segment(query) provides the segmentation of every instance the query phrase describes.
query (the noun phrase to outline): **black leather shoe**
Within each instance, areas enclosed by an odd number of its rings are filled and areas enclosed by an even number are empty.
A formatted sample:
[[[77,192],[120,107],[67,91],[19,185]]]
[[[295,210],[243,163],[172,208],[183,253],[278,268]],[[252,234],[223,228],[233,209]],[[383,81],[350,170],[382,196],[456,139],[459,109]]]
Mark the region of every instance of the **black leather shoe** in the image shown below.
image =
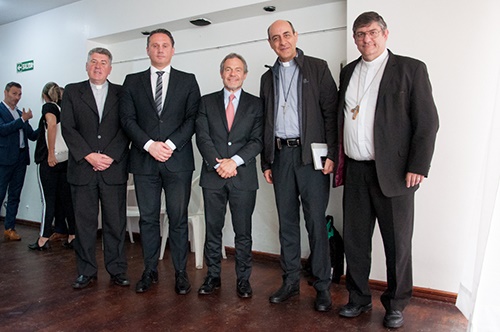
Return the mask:
[[[111,276],[111,281],[115,284],[119,286],[129,286],[130,284],[130,282],[126,274],[125,273],[121,273],[119,274],[118,274]]]
[[[189,293],[191,289],[191,286],[186,271],[177,271],[176,274],[175,288],[175,292],[180,295],[184,295]]]
[[[90,285],[96,280],[97,280],[97,276],[91,276],[79,275],[78,277],[72,285],[73,288],[76,289],[81,289],[85,288]]]
[[[243,279],[239,281],[238,280],[236,290],[237,288],[237,295],[241,298],[251,298],[253,293],[252,290],[251,286],[248,280],[244,279]]]
[[[314,306],[316,311],[322,312],[326,312],[331,310],[332,306],[331,296],[329,290],[320,290],[322,291],[317,291],[316,300],[315,298]]]
[[[372,305],[371,303],[364,305],[360,305],[353,303],[349,302],[349,303],[345,305],[340,309],[339,314],[341,316],[351,318],[359,316],[361,313],[366,312],[372,309]]]
[[[283,284],[279,290],[274,293],[270,296],[269,301],[272,303],[280,303],[290,298],[291,297],[299,294],[300,289],[299,285]]]
[[[75,240],[70,241],[70,242],[67,240],[63,242],[62,246],[67,249],[74,249],[73,242]]]
[[[158,273],[155,271],[148,270],[143,272],[141,279],[136,285],[136,291],[137,293],[141,293],[145,292],[150,289],[152,284],[158,282]]]
[[[207,276],[204,281],[204,282],[198,291],[198,294],[203,295],[207,295],[212,294],[215,290],[220,288],[221,284],[221,280],[219,277],[215,277]]]
[[[43,246],[39,246],[38,239],[33,243],[28,245],[28,248],[32,250],[42,251],[46,250],[50,248],[49,240],[46,241]]]
[[[383,324],[385,327],[390,328],[398,328],[404,325],[404,319],[403,314],[401,311],[395,310],[390,310],[388,311],[387,311],[384,317]]]

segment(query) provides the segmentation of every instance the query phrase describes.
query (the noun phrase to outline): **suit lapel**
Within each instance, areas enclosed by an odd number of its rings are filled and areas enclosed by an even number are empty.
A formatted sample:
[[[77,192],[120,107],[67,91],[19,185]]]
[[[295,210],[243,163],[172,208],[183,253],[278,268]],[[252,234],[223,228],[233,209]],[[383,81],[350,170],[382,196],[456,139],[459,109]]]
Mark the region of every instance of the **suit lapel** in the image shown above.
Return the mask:
[[[9,109],[5,106],[3,102],[0,102],[0,109],[3,114],[2,115],[6,122],[9,122],[14,120],[14,118],[12,114]]]
[[[223,89],[217,94],[216,99],[216,109],[217,109],[223,125],[225,129],[229,132],[227,119],[226,114],[226,112],[224,102],[224,89]],[[233,125],[234,127],[234,123],[233,121]]]
[[[99,113],[98,115],[97,105],[89,81],[85,81],[84,83],[83,81],[80,91],[81,95],[81,99],[98,117]]]
[[[153,110],[155,114],[157,114],[156,107],[156,105],[154,101],[154,98],[151,85],[151,68],[149,68],[141,74],[141,76],[140,80],[146,95],[151,105],[151,110]]]
[[[105,101],[102,118],[101,121],[102,122],[109,112],[114,106],[118,101],[117,89],[116,89],[115,85],[111,83],[108,80],[108,92]]]
[[[389,53],[389,57],[380,83],[379,90],[377,98],[377,110],[378,108],[378,101],[381,100],[387,91],[388,85],[391,81],[393,76],[396,71],[397,61],[395,57],[392,53],[393,52],[388,51]]]
[[[236,110],[235,109],[236,112],[234,120],[232,127],[232,129],[234,129],[236,125],[242,121],[246,114],[243,110],[247,109],[247,106],[248,100],[245,95],[247,93],[242,90],[241,91],[240,98],[238,102],[238,106]],[[227,124],[227,119],[226,122]]]

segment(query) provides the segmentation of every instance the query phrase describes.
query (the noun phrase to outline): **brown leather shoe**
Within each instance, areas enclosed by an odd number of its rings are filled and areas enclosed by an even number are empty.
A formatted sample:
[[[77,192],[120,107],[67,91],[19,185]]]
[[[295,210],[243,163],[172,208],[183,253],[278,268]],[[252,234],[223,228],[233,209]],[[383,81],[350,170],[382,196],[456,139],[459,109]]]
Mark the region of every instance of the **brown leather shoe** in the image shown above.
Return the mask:
[[[62,240],[60,241],[67,239],[69,235],[55,232],[49,237],[49,241],[53,241]]]
[[[21,236],[13,229],[9,229],[4,231],[4,237],[6,240],[15,241],[19,241],[21,240]]]

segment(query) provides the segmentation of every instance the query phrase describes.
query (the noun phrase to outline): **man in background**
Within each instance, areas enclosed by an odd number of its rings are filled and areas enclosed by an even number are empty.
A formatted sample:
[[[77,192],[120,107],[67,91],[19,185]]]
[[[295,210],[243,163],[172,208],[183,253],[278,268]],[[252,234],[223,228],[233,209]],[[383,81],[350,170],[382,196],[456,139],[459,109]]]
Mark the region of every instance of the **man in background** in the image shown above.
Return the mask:
[[[387,288],[380,298],[386,311],[383,323],[386,328],[397,328],[402,326],[404,321],[402,312],[409,302],[412,292],[412,263],[411,259],[414,210],[414,194],[429,172],[438,126],[438,117],[425,64],[415,59],[396,55],[385,48],[389,33],[386,23],[380,15],[374,12],[364,12],[353,23],[353,39],[362,56],[348,65],[341,71],[338,114],[338,141],[342,142],[345,153],[344,218],[344,240],[347,265],[346,285],[349,292],[349,301],[338,313],[345,317],[356,317],[372,308],[371,294],[368,282],[371,264],[371,246],[375,220],[378,220],[386,254]]]
[[[68,166],[68,181],[71,186],[75,214],[76,232],[75,247],[77,262],[78,277],[72,285],[75,289],[85,288],[97,279],[97,264],[95,254],[99,212],[102,218],[102,225],[105,267],[113,283],[120,286],[129,286],[126,257],[124,245],[126,228],[126,189],[128,177],[127,168],[129,141],[121,127],[119,115],[119,95],[122,87],[107,80],[112,68],[112,55],[106,48],[95,48],[89,51],[86,68],[89,79],[81,82],[67,85],[63,96],[61,116],[62,133],[70,151]]]
[[[8,198],[4,223],[4,239],[14,241],[21,241],[21,236],[15,231],[15,223],[19,205],[21,192],[24,182],[27,166],[30,162],[28,140],[35,141],[38,137],[38,130],[33,130],[28,120],[33,117],[31,109],[21,111],[16,107],[22,96],[22,88],[20,84],[15,82],[11,82],[6,85],[4,92],[4,99],[0,104],[0,203],[2,205],[8,190]]]
[[[169,241],[172,260],[175,270],[175,290],[177,294],[187,294],[191,288],[186,269],[188,246],[188,204],[190,199],[192,175],[194,168],[194,160],[191,139],[194,132],[195,119],[200,97],[199,87],[194,75],[179,71],[171,67],[171,60],[174,54],[174,38],[168,30],[158,29],[151,32],[148,37],[146,50],[152,66],[143,72],[127,75],[124,82],[120,109],[123,128],[132,141],[129,170],[134,174],[134,181],[140,216],[139,222],[144,259],[144,271],[141,279],[136,285],[136,292],[141,293],[148,291],[154,283],[158,283],[158,272],[157,268],[160,248],[160,225],[161,191],[165,191],[166,209],[169,219]]]
[[[235,267],[237,278],[236,292],[239,297],[248,298],[252,296],[252,289],[249,281],[252,267],[252,215],[255,207],[258,184],[256,165],[256,157],[262,150],[263,113],[261,99],[243,91],[242,86],[248,71],[247,64],[243,57],[231,52],[220,63],[220,73],[225,89],[202,97],[196,122],[196,138],[198,147],[203,158],[203,163],[201,171],[200,185],[203,189],[206,225],[205,258],[208,268],[207,277],[197,293],[204,295],[210,294],[221,285],[220,275],[221,269],[222,231],[225,223],[226,206],[229,202],[233,227],[235,234]]]

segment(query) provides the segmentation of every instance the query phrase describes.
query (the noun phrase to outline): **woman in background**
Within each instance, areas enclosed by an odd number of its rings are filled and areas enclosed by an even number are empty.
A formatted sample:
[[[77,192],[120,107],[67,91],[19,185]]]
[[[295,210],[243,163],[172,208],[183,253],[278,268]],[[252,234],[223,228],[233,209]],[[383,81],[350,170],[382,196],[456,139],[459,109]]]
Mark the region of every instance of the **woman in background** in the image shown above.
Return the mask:
[[[39,166],[39,184],[41,185],[43,212],[42,215],[40,235],[37,241],[28,246],[30,249],[42,251],[50,247],[49,238],[52,234],[52,223],[57,215],[66,220],[68,225],[68,231],[69,235],[67,241],[63,244],[65,247],[72,248],[72,242],[75,237],[75,222],[70,190],[70,187],[67,181],[67,161],[61,162],[57,162],[54,151],[57,128],[60,118],[60,109],[59,104],[61,97],[61,92],[59,86],[53,82],[49,82],[44,87],[42,91],[42,98],[45,102],[42,108],[42,115],[39,124],[39,137],[36,144],[35,155],[35,161]]]

